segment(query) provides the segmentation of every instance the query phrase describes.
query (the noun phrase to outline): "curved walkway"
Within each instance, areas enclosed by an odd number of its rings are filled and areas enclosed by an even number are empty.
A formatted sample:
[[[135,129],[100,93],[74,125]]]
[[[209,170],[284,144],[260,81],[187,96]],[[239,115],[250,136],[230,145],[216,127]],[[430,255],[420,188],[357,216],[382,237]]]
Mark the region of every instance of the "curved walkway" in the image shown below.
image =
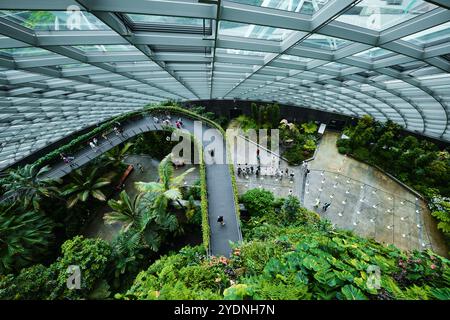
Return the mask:
[[[230,242],[236,243],[242,241],[242,237],[238,218],[236,214],[235,204],[230,172],[228,164],[205,163],[206,172],[208,199],[208,211],[211,234],[209,251],[211,255],[220,256],[229,256],[231,252]],[[123,124],[123,134],[118,136],[113,132],[108,135],[108,140],[101,138],[96,152],[88,146],[83,149],[74,155],[75,159],[72,163],[72,167],[62,162],[52,166],[50,171],[46,173],[46,177],[55,179],[60,178],[66,175],[123,142],[141,133],[152,131],[164,130],[162,125],[154,122],[152,117],[146,116]],[[198,130],[194,130],[194,121],[181,115],[183,123],[183,129],[186,129],[192,133],[198,141],[202,141],[203,146],[211,141],[203,139],[203,134]],[[219,215],[222,215],[226,224],[223,226],[216,222]],[[226,156],[226,143],[223,143],[223,150],[222,154]],[[203,124],[202,124],[202,129],[210,129]],[[203,156],[207,157],[209,153],[205,152]],[[216,150],[217,156],[221,153]]]

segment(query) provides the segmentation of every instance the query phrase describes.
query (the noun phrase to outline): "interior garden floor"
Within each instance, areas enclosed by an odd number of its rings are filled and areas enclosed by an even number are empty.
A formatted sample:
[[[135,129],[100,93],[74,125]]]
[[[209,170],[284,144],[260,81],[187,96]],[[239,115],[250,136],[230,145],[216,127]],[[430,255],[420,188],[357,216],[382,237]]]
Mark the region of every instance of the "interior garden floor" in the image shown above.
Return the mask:
[[[158,166],[160,161],[153,158],[147,155],[129,155],[123,161],[128,165],[133,165],[134,169],[130,174],[126,180],[124,189],[131,198],[138,194],[133,184],[140,181],[145,182],[158,181],[159,177],[158,172]],[[103,219],[104,214],[112,210],[106,203],[102,211],[100,211],[86,227],[83,233],[85,236],[93,238],[100,238],[109,242],[111,242],[118,234],[123,225],[118,222],[110,224],[105,223]],[[196,169],[185,177],[184,181],[184,186],[192,186],[199,178],[198,166],[195,165]],[[186,165],[178,169],[174,169],[174,178],[186,170],[195,166],[191,165]],[[142,172],[138,167],[139,162],[142,166]],[[118,199],[118,195],[114,198]]]
[[[353,231],[357,234],[374,239],[382,243],[393,244],[403,250],[423,250],[429,248],[441,255],[448,256],[448,250],[442,234],[437,230],[435,221],[425,203],[422,199],[377,169],[364,163],[338,153],[335,141],[340,137],[338,132],[326,131],[322,138],[314,159],[308,163],[310,171],[305,180],[304,172],[301,167],[289,166],[285,161],[280,160],[280,166],[283,171],[286,167],[295,173],[292,183],[289,178],[284,177],[281,181],[275,177],[265,176],[258,178],[254,175],[236,177],[240,195],[251,188],[263,188],[271,191],[277,196],[288,196],[290,192],[299,198],[304,206],[329,220],[339,228]],[[331,204],[327,210],[321,209],[326,202]],[[318,198],[321,205],[315,207]]]

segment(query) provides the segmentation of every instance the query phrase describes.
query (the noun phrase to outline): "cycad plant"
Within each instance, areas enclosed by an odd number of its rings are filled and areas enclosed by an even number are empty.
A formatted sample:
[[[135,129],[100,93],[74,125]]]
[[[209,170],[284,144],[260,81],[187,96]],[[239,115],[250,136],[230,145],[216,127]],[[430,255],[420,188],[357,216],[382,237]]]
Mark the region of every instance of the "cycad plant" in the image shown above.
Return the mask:
[[[113,211],[109,212],[104,215],[104,219],[106,223],[110,224],[118,222],[123,225],[123,231],[127,231],[130,227],[138,225],[143,213],[144,207],[141,202],[142,194],[138,194],[131,199],[124,189],[120,194],[119,200],[112,199],[108,201],[108,204]]]
[[[39,257],[46,253],[48,247],[53,237],[52,231],[53,227],[53,222],[42,213],[31,209],[25,210],[15,204],[2,204],[0,207],[0,274],[4,274],[14,271],[38,261]]]
[[[72,181],[65,189],[61,194],[64,196],[71,196],[67,201],[67,207],[71,208],[76,205],[79,201],[84,202],[91,198],[94,198],[100,201],[106,201],[106,197],[102,190],[111,183],[111,180],[114,174],[110,174],[100,177],[97,176],[97,168],[95,168],[87,175],[80,169],[75,171],[71,174]]]
[[[33,165],[27,164],[25,166],[9,172],[7,176],[1,180],[1,184],[4,190],[6,190],[3,196],[6,200],[8,198],[15,202],[20,202],[23,208],[27,209],[31,207],[35,210],[40,210],[40,201],[44,198],[49,198],[58,194],[58,189],[55,185],[61,181],[58,179],[53,180],[49,178],[45,178],[44,175],[50,170],[49,166],[42,167],[40,169]]]

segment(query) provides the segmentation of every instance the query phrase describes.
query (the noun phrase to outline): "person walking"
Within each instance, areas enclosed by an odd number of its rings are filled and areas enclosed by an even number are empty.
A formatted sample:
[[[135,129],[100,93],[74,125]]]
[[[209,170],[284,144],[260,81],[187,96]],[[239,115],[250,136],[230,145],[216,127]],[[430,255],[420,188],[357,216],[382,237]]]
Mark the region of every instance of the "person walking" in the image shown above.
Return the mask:
[[[325,203],[322,208],[324,210],[322,211],[327,211],[327,210],[331,204],[332,203]]]
[[[314,203],[314,208],[318,208],[320,204],[320,199],[317,198],[315,204]]]
[[[95,152],[99,151],[97,149],[97,146],[91,141],[90,140],[89,144],[92,150],[94,150]]]
[[[238,165],[237,172],[238,176],[240,176],[242,171],[241,167],[239,166]]]
[[[93,139],[93,143],[98,147],[98,140],[95,136]]]
[[[144,169],[141,163],[137,163],[137,166],[141,173],[145,172],[144,171]]]
[[[225,225],[224,218],[223,216],[218,216],[217,222],[221,224],[221,226],[224,226]]]

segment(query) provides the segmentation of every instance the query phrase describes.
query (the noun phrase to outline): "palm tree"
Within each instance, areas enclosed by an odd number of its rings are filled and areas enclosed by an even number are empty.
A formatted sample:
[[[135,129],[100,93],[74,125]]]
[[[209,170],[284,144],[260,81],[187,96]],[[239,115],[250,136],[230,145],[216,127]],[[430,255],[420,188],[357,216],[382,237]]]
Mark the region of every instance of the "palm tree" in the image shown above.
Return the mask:
[[[53,227],[53,222],[49,219],[40,211],[29,210],[25,210],[15,204],[2,204],[0,207],[0,274],[6,274],[10,272],[18,270],[37,261],[40,256],[46,253],[53,237],[52,231]]]
[[[103,154],[102,159],[103,159],[102,163],[104,166],[111,165],[115,167],[118,167],[122,162],[131,146],[133,146],[133,143],[127,142],[121,147],[119,146],[115,147],[107,152]]]
[[[180,206],[183,207],[179,200],[182,199],[182,194],[180,189],[186,176],[195,170],[195,168],[191,168],[176,177],[173,177],[173,167],[171,155],[169,153],[161,162],[158,167],[159,177],[159,182],[136,182],[135,185],[136,189],[141,192],[154,194],[155,198],[153,202],[152,208],[156,210],[160,213],[165,213],[170,201],[177,201]]]
[[[71,208],[76,205],[80,201],[85,202],[91,197],[92,197],[100,201],[106,201],[106,197],[102,190],[105,186],[110,185],[112,177],[116,174],[112,173],[101,177],[96,177],[97,169],[98,168],[94,168],[91,172],[86,179],[85,175],[81,169],[79,169],[73,172],[72,177],[73,182],[69,184],[66,188],[61,194],[64,196],[71,196],[67,202],[67,207]]]
[[[21,203],[25,209],[29,208],[31,203],[34,210],[39,210],[41,198],[49,198],[58,194],[58,188],[54,185],[62,181],[59,179],[44,178],[44,174],[50,170],[50,166],[45,166],[39,169],[34,165],[27,164],[25,166],[9,172],[7,176],[1,180],[1,185],[6,191],[3,196],[4,199],[10,198],[14,201],[17,201]]]
[[[142,194],[137,194],[132,200],[125,190],[120,193],[120,199],[116,200],[112,199],[108,201],[108,205],[110,206],[113,211],[109,212],[104,215],[104,219],[106,223],[111,224],[117,222],[123,223],[123,231],[127,231],[131,227],[139,224],[138,220],[140,219],[143,213],[144,208],[141,202]]]

